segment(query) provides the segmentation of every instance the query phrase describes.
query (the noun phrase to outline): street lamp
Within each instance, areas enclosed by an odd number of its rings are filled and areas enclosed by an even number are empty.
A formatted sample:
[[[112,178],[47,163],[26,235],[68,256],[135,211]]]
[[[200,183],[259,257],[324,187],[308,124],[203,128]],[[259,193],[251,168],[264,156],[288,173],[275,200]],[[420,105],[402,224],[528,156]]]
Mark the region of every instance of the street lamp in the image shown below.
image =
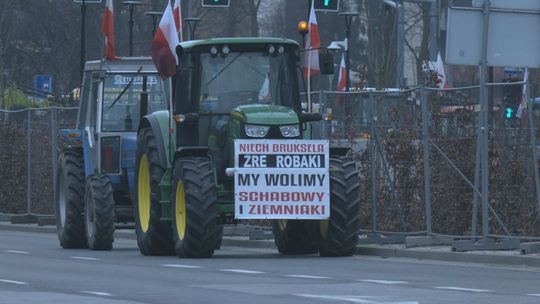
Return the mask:
[[[81,31],[80,35],[81,39],[80,54],[80,79],[82,83],[82,81],[84,68],[85,56],[85,47],[86,33],[85,29],[86,9],[87,4],[92,3],[101,3],[101,0],[74,0],[75,3],[81,3]]]
[[[350,91],[350,57],[349,44],[351,33],[351,27],[352,21],[354,17],[358,16],[358,13],[352,12],[344,12],[337,15],[342,16],[345,18],[346,31],[346,35],[345,44],[346,44],[345,51],[345,55],[346,75],[346,92]]]
[[[129,56],[133,56],[133,30],[134,22],[133,18],[134,10],[135,6],[140,5],[141,5],[141,1],[123,1],[122,4],[125,5],[129,6]]]
[[[152,20],[152,38],[153,36],[154,38],[157,27],[158,18],[162,16],[164,14],[161,12],[153,11],[149,11],[144,13],[145,15],[150,17]]]
[[[189,17],[184,19],[187,22],[190,34],[190,40],[194,40],[195,38],[195,32],[197,24],[201,19],[202,18],[196,17]]]

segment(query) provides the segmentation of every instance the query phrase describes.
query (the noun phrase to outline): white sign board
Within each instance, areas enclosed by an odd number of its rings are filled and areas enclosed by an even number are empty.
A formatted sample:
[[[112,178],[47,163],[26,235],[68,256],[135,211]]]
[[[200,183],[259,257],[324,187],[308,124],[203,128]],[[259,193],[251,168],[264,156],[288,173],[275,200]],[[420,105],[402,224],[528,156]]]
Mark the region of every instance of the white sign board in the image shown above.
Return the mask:
[[[329,145],[327,140],[235,140],[235,218],[240,219],[327,219],[330,215]]]
[[[522,10],[540,10],[540,1],[536,0],[490,0],[490,7],[495,8],[507,9]],[[478,7],[483,7],[485,0],[473,0],[473,6]]]
[[[488,66],[502,66],[540,68],[540,36],[537,32],[540,27],[540,14],[536,12],[526,12],[519,11],[511,12],[491,11],[489,15],[487,62]],[[446,62],[450,64],[463,65],[479,65],[482,58],[483,16],[481,9],[463,9],[450,7],[448,11],[448,28],[446,44]]]

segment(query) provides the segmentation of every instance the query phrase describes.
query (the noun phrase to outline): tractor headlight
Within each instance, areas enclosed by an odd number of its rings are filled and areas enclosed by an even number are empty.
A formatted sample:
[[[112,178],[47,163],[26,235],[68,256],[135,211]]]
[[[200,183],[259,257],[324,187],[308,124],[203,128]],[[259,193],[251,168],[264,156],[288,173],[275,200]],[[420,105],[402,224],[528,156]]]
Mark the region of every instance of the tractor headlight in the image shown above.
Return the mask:
[[[300,134],[300,130],[299,125],[290,125],[288,126],[281,126],[279,127],[282,135],[285,137],[298,137]]]
[[[247,136],[252,137],[256,137],[261,138],[266,136],[268,132],[270,127],[268,126],[263,126],[246,124],[245,127],[245,132]]]

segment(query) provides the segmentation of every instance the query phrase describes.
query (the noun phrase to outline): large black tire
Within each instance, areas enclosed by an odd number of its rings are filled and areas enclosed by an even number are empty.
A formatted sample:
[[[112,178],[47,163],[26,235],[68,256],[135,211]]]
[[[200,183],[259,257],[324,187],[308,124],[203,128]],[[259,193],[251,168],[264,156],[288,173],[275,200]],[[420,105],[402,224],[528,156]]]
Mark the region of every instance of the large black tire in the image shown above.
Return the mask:
[[[274,240],[279,252],[282,254],[290,255],[303,254],[313,254],[319,252],[319,222],[314,220],[274,220],[272,223],[272,228],[274,236]]]
[[[58,238],[61,246],[66,249],[81,248],[86,248],[87,242],[85,230],[84,213],[84,189],[85,185],[84,164],[82,149],[74,148],[68,148],[61,152],[58,160],[57,169],[57,174],[55,184],[55,212]]]
[[[358,235],[360,227],[360,199],[359,194],[360,184],[358,175],[354,161],[349,157],[330,157],[330,220],[320,222],[321,240],[319,251],[321,256],[350,256],[354,254],[355,248],[358,241]]]
[[[99,174],[90,176],[86,179],[85,198],[85,215],[86,233],[88,241],[88,247],[92,250],[112,250],[114,239],[114,220],[115,222],[113,191],[111,182],[108,176]]]
[[[166,170],[166,165],[160,162],[159,153],[154,134],[151,128],[144,128],[139,131],[137,141],[137,154],[136,163],[135,186],[134,217],[135,215],[137,241],[140,252],[144,255],[173,255],[174,253],[170,224],[161,221],[162,211],[160,202],[161,198],[161,193],[159,184]]]
[[[188,157],[176,161],[174,168],[174,180],[172,206],[172,227],[176,253],[179,257],[194,258],[207,258],[212,256],[219,242],[221,234],[221,226],[217,222],[218,216],[217,189],[213,167],[209,158],[203,157]]]

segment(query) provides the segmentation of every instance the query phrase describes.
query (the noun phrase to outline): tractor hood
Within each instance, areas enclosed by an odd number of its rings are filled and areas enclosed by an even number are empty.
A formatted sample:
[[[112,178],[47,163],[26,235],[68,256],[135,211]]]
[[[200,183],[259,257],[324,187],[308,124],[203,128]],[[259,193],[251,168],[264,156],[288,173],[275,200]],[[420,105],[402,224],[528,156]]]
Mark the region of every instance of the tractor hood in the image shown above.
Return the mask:
[[[283,106],[273,105],[251,104],[253,105],[245,105],[234,108],[231,114],[231,116],[244,123],[262,125],[281,125],[298,124],[299,122],[297,113],[291,109]]]

